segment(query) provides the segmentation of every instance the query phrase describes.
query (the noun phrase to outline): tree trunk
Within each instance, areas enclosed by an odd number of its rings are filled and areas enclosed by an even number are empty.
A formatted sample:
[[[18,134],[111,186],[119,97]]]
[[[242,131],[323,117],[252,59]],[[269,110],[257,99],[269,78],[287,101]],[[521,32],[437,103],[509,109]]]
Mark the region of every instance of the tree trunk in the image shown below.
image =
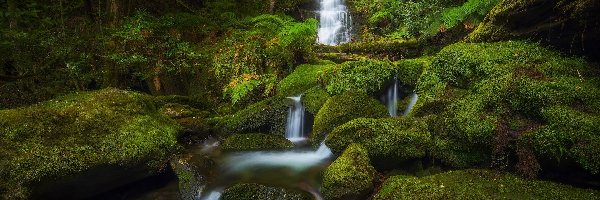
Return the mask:
[[[17,26],[17,11],[16,0],[7,0],[8,12],[10,16],[9,19],[9,28],[12,29],[16,28]]]
[[[269,0],[270,2],[269,12],[272,13],[273,13],[275,8],[276,0]]]
[[[108,9],[109,23],[111,27],[115,27],[118,24],[120,16],[120,9],[119,0],[108,0]]]

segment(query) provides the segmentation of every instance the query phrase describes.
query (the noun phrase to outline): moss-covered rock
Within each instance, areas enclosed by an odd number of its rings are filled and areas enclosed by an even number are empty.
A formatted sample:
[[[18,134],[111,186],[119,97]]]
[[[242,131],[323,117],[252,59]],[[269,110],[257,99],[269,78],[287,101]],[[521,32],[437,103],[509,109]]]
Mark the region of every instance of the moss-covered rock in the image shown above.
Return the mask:
[[[394,63],[396,70],[397,68],[397,73],[396,73],[398,81],[403,85],[411,86],[412,87],[416,87],[417,82],[422,73],[424,68],[430,64],[432,57],[419,57],[421,58],[409,59],[403,59]]]
[[[360,117],[381,118],[387,116],[387,110],[381,103],[369,96],[365,92],[354,91],[350,92],[346,92],[340,95],[334,96],[328,99],[318,113],[315,118],[313,129],[313,133],[311,136],[312,141],[315,142],[322,140],[326,134],[330,132],[336,127],[349,121]]]
[[[542,126],[537,129],[522,136],[519,142],[522,144],[529,144],[537,156],[544,161],[550,161],[555,165],[562,163],[574,162],[579,163],[579,165],[592,173],[597,174],[600,170],[600,116],[586,113],[565,106],[549,107],[541,112],[546,125]]]
[[[74,176],[96,167],[103,166],[115,166],[130,167],[144,164],[151,171],[157,171],[169,156],[180,148],[177,138],[181,128],[172,120],[160,114],[155,107],[152,97],[136,93],[112,89],[105,89],[98,91],[73,94],[28,107],[0,111],[0,153],[3,158],[0,162],[0,177],[4,191],[3,198],[27,198],[31,188],[42,182],[46,182]]]
[[[221,146],[222,150],[227,152],[232,151],[245,151],[268,150],[272,150],[285,149],[294,147],[294,144],[281,135],[277,135],[256,133],[251,133],[249,134],[236,134],[231,136],[224,140]]]
[[[254,183],[245,183],[241,184],[237,184],[226,189],[223,193],[220,199],[225,200],[254,200],[258,199],[265,200],[306,200],[311,199],[309,195],[303,192],[294,191],[281,188],[273,187],[266,186]]]
[[[484,20],[468,38],[471,41],[481,42],[484,41],[488,42],[515,39],[529,39],[538,41],[558,47],[566,51],[570,52],[583,54],[595,59],[599,59],[600,51],[600,47],[596,44],[600,43],[600,39],[596,36],[600,34],[600,25],[595,21],[600,16],[597,11],[600,7],[600,3],[596,1],[592,0],[556,1],[530,0],[520,0],[510,1],[506,0],[501,2],[488,13]]]
[[[541,128],[562,126],[557,121],[546,120],[544,115],[550,108],[558,106],[569,107],[565,113],[578,115],[577,110],[584,116],[598,117],[597,107],[600,96],[598,79],[594,77],[595,71],[583,59],[566,57],[558,53],[527,42],[510,41],[494,43],[460,43],[448,46],[439,52],[424,70],[416,85],[419,100],[415,106],[414,116],[425,118],[433,136],[434,146],[432,153],[433,157],[441,160],[445,164],[457,167],[466,167],[474,165],[487,165],[500,159],[507,163],[514,155],[515,147],[510,145],[515,139],[532,132],[537,132]],[[591,163],[594,158],[579,159],[573,154],[561,154],[562,158],[578,161],[580,166],[595,166]],[[561,137],[569,138],[579,130],[565,129],[555,133]],[[595,146],[595,139],[586,139],[587,146]],[[549,154],[537,154],[543,160]],[[570,144],[559,148],[571,149]],[[587,167],[593,173],[595,167]],[[569,144],[560,142],[554,144]]]
[[[359,118],[348,122],[334,129],[327,137],[325,142],[335,154],[340,154],[349,145],[353,143],[359,143],[366,149],[371,160],[378,166],[390,166],[414,159],[424,158],[432,145],[431,135],[428,131],[427,126],[424,122],[411,118],[387,118],[377,119]]]
[[[384,183],[380,191],[373,198],[377,200],[402,199],[600,199],[599,192],[595,190],[585,189],[581,189],[553,182],[534,180],[528,180],[506,173],[487,170],[465,170],[463,171],[453,171],[420,178],[407,176],[393,176],[388,178]]]
[[[396,73],[395,65],[388,61],[370,60],[365,60],[361,61],[352,61],[333,66],[323,72],[320,79],[325,83],[325,87],[329,94],[336,95],[348,91],[360,90],[368,93],[373,94],[383,89],[389,81],[393,78]]]
[[[200,114],[200,110],[194,108],[188,105],[184,105],[176,103],[168,103],[164,105],[159,109],[162,114],[171,118],[176,119],[181,118],[192,117]]]
[[[213,125],[216,131],[222,135],[228,135],[238,133],[250,133],[254,132],[271,133],[279,135],[283,135],[285,131],[285,126],[289,100],[281,96],[274,96],[251,105],[242,110],[239,111],[234,114],[221,117],[217,117],[209,119],[209,123]]]
[[[284,96],[295,96],[304,93],[309,89],[317,85],[319,77],[323,72],[332,66],[334,66],[333,64],[311,65],[305,64],[307,65],[301,65],[296,68],[293,73],[292,73],[279,82],[277,89],[278,94]]]
[[[339,157],[325,170],[323,178],[323,192],[325,199],[332,200],[353,200],[362,199],[373,190],[373,183],[375,179],[376,173],[375,169],[371,165],[367,151],[360,144],[350,144],[341,156]]]
[[[308,111],[314,115],[318,113],[321,108],[330,97],[328,93],[323,89],[317,86],[310,89],[306,91],[305,95],[302,98],[302,102]]]

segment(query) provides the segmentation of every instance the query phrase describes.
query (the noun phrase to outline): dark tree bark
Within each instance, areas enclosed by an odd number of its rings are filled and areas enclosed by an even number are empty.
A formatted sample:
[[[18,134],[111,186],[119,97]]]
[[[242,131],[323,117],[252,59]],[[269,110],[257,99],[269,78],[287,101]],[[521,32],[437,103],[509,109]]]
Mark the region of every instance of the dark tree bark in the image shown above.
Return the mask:
[[[8,12],[10,16],[9,21],[9,28],[12,29],[16,28],[17,26],[17,9],[16,0],[7,0]]]

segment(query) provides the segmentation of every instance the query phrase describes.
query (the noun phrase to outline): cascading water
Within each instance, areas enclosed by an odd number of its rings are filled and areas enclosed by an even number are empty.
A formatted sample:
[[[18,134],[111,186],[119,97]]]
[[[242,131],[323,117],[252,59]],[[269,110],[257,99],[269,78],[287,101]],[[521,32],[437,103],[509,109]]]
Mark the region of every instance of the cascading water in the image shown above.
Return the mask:
[[[416,103],[418,99],[418,95],[415,93],[414,92],[411,96],[411,97],[410,101],[405,110],[403,114],[403,116],[407,116],[409,114]]]
[[[306,140],[306,138],[304,135],[304,126],[305,112],[305,108],[302,104],[301,99],[301,95],[293,97],[287,97],[293,101],[293,105],[289,109],[285,133],[285,137],[289,140],[295,143]]]
[[[393,85],[391,85],[388,89],[386,96],[386,102],[389,114],[391,115],[389,116],[396,117],[397,115],[398,109],[397,105],[398,101],[398,84],[397,77],[394,77]]]
[[[220,198],[224,188],[237,182],[245,182],[260,183],[268,185],[288,186],[292,188],[299,187],[300,183],[310,183],[319,176],[331,161],[333,155],[330,149],[322,142],[320,146],[317,150],[299,150],[283,151],[279,152],[275,151],[244,152],[231,154],[222,159],[222,166],[220,180],[217,186],[204,194],[200,193],[198,198],[202,200],[216,200]],[[304,190],[314,195],[314,199],[323,199],[316,189],[318,185],[305,185],[297,189]]]
[[[331,45],[336,45],[349,42],[351,35],[351,27],[352,21],[347,9],[344,4],[343,0],[320,0],[320,11],[318,11],[320,25],[318,31],[318,43],[322,44]]]

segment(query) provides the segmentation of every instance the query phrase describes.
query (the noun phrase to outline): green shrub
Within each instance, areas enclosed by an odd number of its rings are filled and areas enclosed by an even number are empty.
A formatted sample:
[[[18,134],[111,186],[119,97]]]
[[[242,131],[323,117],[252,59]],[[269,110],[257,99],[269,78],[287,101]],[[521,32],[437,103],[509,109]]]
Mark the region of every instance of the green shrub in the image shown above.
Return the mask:
[[[323,194],[325,199],[336,200],[351,200],[362,199],[373,190],[375,177],[376,173],[375,169],[371,166],[367,151],[360,144],[350,144],[342,155],[335,160],[325,171],[323,177]]]
[[[156,109],[150,96],[113,89],[105,89],[99,91],[73,94],[29,107],[0,111],[0,154],[3,158],[0,162],[0,180],[5,184],[1,190],[10,191],[3,194],[3,198],[26,198],[29,192],[27,187],[34,186],[40,182],[74,176],[84,171],[100,166],[114,165],[123,167],[145,165],[152,171],[158,170],[167,158],[181,147],[176,141],[181,128],[175,122],[160,114]]]
[[[558,197],[568,199],[598,199],[597,191],[589,189],[582,189],[553,182],[536,180],[529,180],[506,173],[486,170],[466,170],[462,171],[453,171],[420,178],[404,176],[392,176],[385,181],[380,191],[373,198],[377,200],[400,199],[552,199]]]
[[[386,118],[378,119],[358,118],[337,127],[328,135],[325,142],[335,154],[339,154],[349,145],[353,143],[361,144],[366,149],[371,160],[378,166],[385,166],[389,167],[414,159],[425,158],[432,144],[431,134],[428,132],[426,123],[410,118]]]
[[[294,147],[294,144],[281,135],[277,135],[256,133],[252,133],[248,134],[235,134],[231,136],[224,140],[222,145],[220,146],[222,150],[227,152],[232,151],[246,151],[269,150],[274,150],[285,149]]]
[[[328,99],[319,111],[315,117],[315,121],[313,127],[313,133],[310,138],[314,142],[318,142],[323,139],[326,134],[330,132],[336,127],[356,118],[363,117],[379,118],[388,116],[387,110],[381,103],[367,95],[366,93],[357,91],[358,92],[346,92],[340,95],[334,96]]]

